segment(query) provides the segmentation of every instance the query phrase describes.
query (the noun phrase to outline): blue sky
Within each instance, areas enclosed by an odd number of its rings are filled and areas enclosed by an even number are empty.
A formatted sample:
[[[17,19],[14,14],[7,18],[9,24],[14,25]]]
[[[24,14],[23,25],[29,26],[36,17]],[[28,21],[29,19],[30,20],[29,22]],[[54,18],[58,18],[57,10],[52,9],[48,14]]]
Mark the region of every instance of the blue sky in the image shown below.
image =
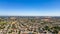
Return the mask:
[[[0,0],[0,15],[6,16],[4,15],[9,16],[13,15],[18,16],[60,16],[60,0]]]

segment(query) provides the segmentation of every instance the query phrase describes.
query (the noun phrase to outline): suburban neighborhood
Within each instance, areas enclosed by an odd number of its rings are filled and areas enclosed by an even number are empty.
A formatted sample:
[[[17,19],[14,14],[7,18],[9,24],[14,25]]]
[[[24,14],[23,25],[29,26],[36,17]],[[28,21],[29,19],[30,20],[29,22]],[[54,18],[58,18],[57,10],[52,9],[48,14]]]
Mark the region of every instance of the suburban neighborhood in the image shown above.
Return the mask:
[[[60,34],[60,17],[56,17],[46,16],[0,16],[0,34]]]

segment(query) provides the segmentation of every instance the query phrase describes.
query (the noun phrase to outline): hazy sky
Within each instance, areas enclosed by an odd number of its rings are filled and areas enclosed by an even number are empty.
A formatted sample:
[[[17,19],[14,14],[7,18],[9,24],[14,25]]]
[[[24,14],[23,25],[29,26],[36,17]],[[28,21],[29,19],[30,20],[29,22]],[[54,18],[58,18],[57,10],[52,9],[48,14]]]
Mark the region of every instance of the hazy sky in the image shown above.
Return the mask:
[[[60,0],[0,0],[0,15],[4,15],[2,16],[7,15],[5,16],[9,15],[13,15],[17,16],[15,15],[24,16],[60,16]]]

